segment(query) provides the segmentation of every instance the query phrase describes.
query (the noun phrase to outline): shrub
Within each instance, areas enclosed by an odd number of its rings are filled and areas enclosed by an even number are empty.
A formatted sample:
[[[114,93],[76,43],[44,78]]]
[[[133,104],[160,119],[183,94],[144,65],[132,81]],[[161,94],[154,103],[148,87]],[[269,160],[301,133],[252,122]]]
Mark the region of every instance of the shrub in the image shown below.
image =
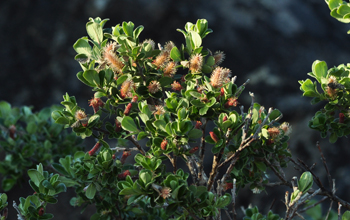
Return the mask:
[[[308,165],[302,161],[295,161],[291,156],[288,143],[291,126],[286,122],[280,123],[283,114],[277,109],[265,108],[254,101],[254,94],[250,92],[251,104],[246,111],[238,102],[247,82],[242,85],[235,84],[236,76],[231,77],[231,70],[221,66],[226,54],[220,51],[213,53],[202,46],[203,39],[211,32],[205,19],[198,20],[195,24],[187,22],[184,30],[177,30],[184,35],[185,43],[178,47],[171,41],[157,46],[151,39],[142,41],[139,37],[144,27],[135,25],[131,22],[124,22],[111,28],[103,28],[108,19],[91,18],[86,25],[88,36],[78,39],[73,47],[77,53],[75,57],[83,70],[76,74],[78,79],[93,90],[93,96],[89,101],[91,109],[82,109],[73,95],[65,94],[61,103],[65,108],[51,107],[33,115],[29,107],[13,108],[6,102],[0,102],[0,120],[3,131],[1,144],[8,158],[1,163],[0,172],[4,173],[3,189],[9,191],[22,175],[23,170],[28,169],[29,183],[35,193],[14,203],[19,219],[49,219],[54,216],[46,211],[47,203],[57,203],[57,195],[70,187],[75,189],[76,197],[71,199],[71,205],[85,207],[90,204],[95,204],[97,212],[90,219],[221,219],[224,213],[230,219],[237,219],[235,197],[247,184],[254,193],[260,193],[267,186],[287,185],[294,191],[285,195],[286,213],[284,219],[291,219],[307,209],[310,216],[319,214],[318,202],[310,205],[308,201],[316,195],[325,195],[327,199],[338,202],[339,218],[341,205],[350,209],[349,204],[335,195],[334,184],[329,191]],[[325,100],[329,103],[310,121],[309,126],[320,131],[323,138],[329,133],[331,142],[349,133],[348,124],[348,66],[342,65],[328,70],[325,62],[315,61],[309,74],[320,83],[323,93],[318,93],[316,84],[309,79],[300,82],[304,96],[313,97],[312,104]],[[256,208],[246,208],[244,219],[281,219],[270,210],[265,216]],[[303,172],[299,179],[288,180],[283,170],[291,160]],[[87,153],[79,149],[79,140],[93,136],[95,143]],[[1,208],[6,219],[7,195],[1,193]],[[336,7],[340,14],[343,3],[329,0],[332,13]],[[278,178],[280,183],[270,183],[267,173],[272,171]],[[327,165],[319,144],[318,146],[326,171]],[[73,133],[62,132],[63,127],[72,129]],[[314,180],[319,189],[312,189]],[[345,212],[343,218],[347,219],[350,212]],[[334,119],[335,112],[339,113],[339,119]],[[53,168],[52,173],[43,170]],[[306,203],[310,206],[300,210]],[[134,160],[126,159],[132,155]],[[39,166],[33,167],[33,161]]]

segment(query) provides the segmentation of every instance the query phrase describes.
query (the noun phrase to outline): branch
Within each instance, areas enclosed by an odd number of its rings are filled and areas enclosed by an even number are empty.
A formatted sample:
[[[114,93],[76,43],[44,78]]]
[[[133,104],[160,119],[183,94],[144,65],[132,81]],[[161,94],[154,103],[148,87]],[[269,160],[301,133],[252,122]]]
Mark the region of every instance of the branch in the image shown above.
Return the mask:
[[[205,119],[203,119],[203,123],[201,127],[202,133],[201,141],[200,145],[199,154],[199,163],[197,164],[198,168],[198,177],[199,185],[204,185],[205,182],[203,180],[204,159],[205,151],[205,129],[207,124],[207,120]]]
[[[135,137],[129,136],[126,138],[131,141],[137,148],[141,153],[144,157],[146,154],[144,150],[141,146],[134,138]]]

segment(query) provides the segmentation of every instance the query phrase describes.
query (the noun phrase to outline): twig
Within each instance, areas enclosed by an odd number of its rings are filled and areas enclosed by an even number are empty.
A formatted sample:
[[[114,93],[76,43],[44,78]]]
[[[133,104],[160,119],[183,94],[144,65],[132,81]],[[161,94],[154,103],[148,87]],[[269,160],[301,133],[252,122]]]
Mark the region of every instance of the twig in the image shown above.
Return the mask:
[[[15,201],[13,201],[13,206],[18,213],[17,215],[18,219],[19,220],[26,220],[26,219],[21,213]]]
[[[326,216],[325,220],[328,220],[329,215],[331,211],[333,203],[333,200],[331,200],[329,208]]]
[[[203,180],[204,159],[205,151],[205,129],[207,124],[207,120],[205,119],[203,119],[203,123],[201,127],[202,133],[201,141],[200,145],[199,154],[199,163],[197,164],[198,168],[198,177],[199,185],[204,185],[205,182]]]
[[[147,155],[146,154],[143,148],[142,147],[133,137],[130,136],[126,138],[129,140],[136,146],[143,156]]]
[[[316,145],[320,153],[322,161],[324,165],[326,171],[329,184],[329,186],[332,190],[332,179],[327,165],[326,160],[321,149],[319,142],[317,141]]]
[[[342,205],[339,201],[338,203],[338,220],[341,220],[341,209]]]
[[[126,148],[117,147],[113,148],[110,148],[110,150],[118,152],[125,151],[138,151],[139,149],[135,147],[131,148]]]
[[[322,199],[315,203],[304,208],[300,210],[299,209],[299,213],[303,213],[303,212],[307,211],[307,210],[312,208],[323,202],[327,199],[329,198],[326,196],[325,195]]]
[[[235,205],[236,189],[236,180],[234,177],[233,182],[233,187],[231,191],[232,197],[232,206],[233,220],[236,220],[237,216],[237,214],[235,209]]]
[[[229,220],[233,220],[230,216],[229,212],[225,209],[224,210],[225,212],[227,217],[228,217]]]

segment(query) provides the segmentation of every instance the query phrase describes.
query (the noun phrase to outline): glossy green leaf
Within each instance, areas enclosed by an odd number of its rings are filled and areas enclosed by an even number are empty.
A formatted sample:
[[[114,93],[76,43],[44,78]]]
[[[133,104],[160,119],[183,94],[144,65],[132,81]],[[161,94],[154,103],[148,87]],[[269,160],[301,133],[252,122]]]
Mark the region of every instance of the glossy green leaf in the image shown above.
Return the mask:
[[[74,43],[73,47],[75,51],[79,54],[83,54],[87,56],[88,57],[90,57],[92,52],[92,49],[86,37],[84,37],[79,39]]]
[[[328,68],[326,62],[317,60],[312,64],[312,71],[318,81],[321,82],[321,79],[326,77],[327,76]]]
[[[39,172],[37,170],[31,169],[27,171],[28,175],[32,181],[33,181],[36,186],[39,186],[40,182],[45,179],[43,175]]]
[[[96,193],[96,188],[95,184],[91,183],[90,184],[87,188],[86,191],[86,197],[89,199],[93,199]]]
[[[312,187],[313,183],[313,177],[311,173],[307,171],[308,172],[304,172],[301,176],[299,181],[298,182],[298,188],[302,193],[306,192]]]
[[[181,57],[181,53],[177,47],[175,46],[174,46],[171,51],[170,54],[171,59],[176,62],[180,62],[182,60]]]
[[[86,29],[89,36],[93,41],[99,44],[101,44],[103,40],[103,32],[102,28],[99,23],[90,21],[86,25]]]
[[[138,130],[138,129],[134,121],[130,116],[125,116],[127,117],[124,117],[121,123],[123,129],[131,132],[137,132]]]
[[[345,211],[343,215],[342,216],[342,220],[350,220],[350,211]]]

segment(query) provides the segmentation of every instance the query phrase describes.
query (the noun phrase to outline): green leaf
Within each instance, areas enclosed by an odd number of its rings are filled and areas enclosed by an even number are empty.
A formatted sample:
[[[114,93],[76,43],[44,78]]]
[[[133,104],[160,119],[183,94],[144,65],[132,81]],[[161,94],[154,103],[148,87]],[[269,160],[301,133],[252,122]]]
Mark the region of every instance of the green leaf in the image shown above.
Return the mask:
[[[139,26],[134,30],[133,35],[134,39],[138,38],[141,32],[142,32],[144,28],[145,27],[141,25]]]
[[[202,131],[198,129],[193,129],[188,132],[188,137],[190,138],[197,139],[195,138],[200,138],[202,135]]]
[[[144,138],[148,136],[149,135],[145,132],[140,132],[137,137],[137,139],[138,141],[143,139]]]
[[[190,31],[190,35],[193,43],[194,45],[194,49],[199,48],[201,46],[202,42],[201,36],[196,32],[194,31]]]
[[[128,36],[132,37],[133,33],[134,25],[130,20],[127,24],[127,22],[123,22],[122,26],[123,28],[124,33]]]
[[[342,220],[350,220],[350,211],[348,211],[344,212],[344,214],[342,216]]]
[[[36,186],[39,186],[40,182],[45,179],[43,175],[39,172],[37,170],[31,169],[29,170],[28,171],[28,175],[32,181],[33,181]]]
[[[174,46],[171,51],[170,54],[171,59],[173,59],[173,61],[178,62],[180,62],[182,60],[181,57],[181,53],[177,47],[175,46]]]
[[[3,179],[2,184],[2,190],[6,192],[12,189],[15,184],[16,184],[16,180],[14,179]]]
[[[219,208],[223,208],[227,206],[227,205],[231,203],[231,195],[228,193],[224,193],[226,194],[220,197],[219,198],[217,202],[217,207]]]
[[[4,101],[0,101],[0,117],[4,118],[8,117],[9,113],[10,115],[11,110],[11,106],[8,102]]]
[[[92,49],[86,37],[84,37],[79,39],[74,43],[73,47],[75,51],[79,54],[83,54],[87,56],[88,57],[90,57],[92,52]]]
[[[310,97],[319,97],[319,94],[316,89],[316,82],[314,83],[309,79],[305,80],[307,81],[300,81],[298,82],[302,84],[301,85],[300,89],[304,92],[303,96]]]
[[[123,83],[124,81],[128,79],[128,75],[124,75],[120,76],[117,80],[117,85],[119,85]]]
[[[300,178],[300,180],[298,182],[298,188],[302,193],[306,192],[312,187],[313,183],[313,177],[311,173],[307,171],[308,172],[304,172]]]
[[[91,183],[90,184],[86,190],[86,197],[90,199],[93,199],[96,193],[96,188],[95,184]]]
[[[103,40],[103,32],[102,28],[99,23],[98,23],[94,21],[91,21],[86,24],[86,29],[89,36],[92,40],[100,45],[102,45],[101,44]]]
[[[37,125],[36,123],[32,121],[33,122],[29,122],[26,127],[26,131],[30,134],[34,134],[37,130]]]
[[[330,9],[330,10],[334,10],[333,9],[338,7],[343,4],[343,1],[341,0],[330,0],[327,2]]]
[[[98,71],[92,70],[86,70],[85,72],[84,70],[83,76],[88,83],[92,85],[98,85],[100,84],[100,80],[99,75],[97,72]]]
[[[209,109],[209,107],[207,106],[202,107],[199,111],[200,116],[201,115],[205,115]]]
[[[130,116],[125,116],[127,117],[124,117],[121,123],[123,129],[128,131],[135,132],[139,131],[134,121]]]
[[[326,62],[317,60],[312,64],[312,72],[315,76],[319,83],[320,81],[321,83],[321,79],[326,77],[327,75],[328,68]]]

